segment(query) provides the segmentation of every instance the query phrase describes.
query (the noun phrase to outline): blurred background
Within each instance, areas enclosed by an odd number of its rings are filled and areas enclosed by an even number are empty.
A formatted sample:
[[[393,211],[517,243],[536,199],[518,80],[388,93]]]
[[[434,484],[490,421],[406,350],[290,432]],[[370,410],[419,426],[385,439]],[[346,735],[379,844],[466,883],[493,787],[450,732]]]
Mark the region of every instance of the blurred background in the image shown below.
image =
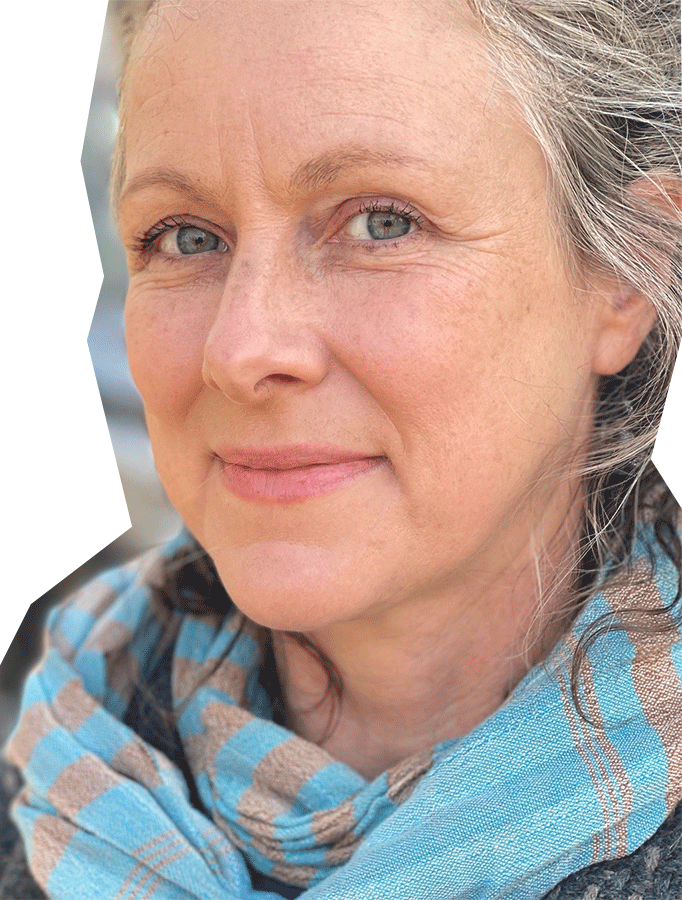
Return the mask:
[[[41,649],[42,629],[48,609],[102,570],[118,564],[167,539],[180,528],[180,520],[168,502],[156,475],[145,428],[141,402],[127,367],[123,326],[123,307],[127,286],[125,259],[111,215],[108,199],[109,166],[117,128],[116,90],[120,61],[110,2],[107,15],[82,154],[82,167],[103,268],[103,282],[90,329],[88,342],[133,527],[47,593],[32,604],[0,667],[0,745],[15,723],[19,694],[24,677],[37,660]]]

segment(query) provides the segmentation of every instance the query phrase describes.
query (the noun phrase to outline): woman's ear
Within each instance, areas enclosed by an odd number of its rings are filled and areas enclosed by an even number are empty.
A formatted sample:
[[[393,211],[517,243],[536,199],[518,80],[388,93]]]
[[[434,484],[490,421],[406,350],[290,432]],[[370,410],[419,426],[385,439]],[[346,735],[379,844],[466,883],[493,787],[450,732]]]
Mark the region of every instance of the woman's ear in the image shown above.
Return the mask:
[[[656,321],[656,312],[651,302],[634,288],[620,284],[613,292],[603,292],[603,307],[601,319],[601,326],[593,358],[593,373],[600,375],[613,375],[625,368],[636,355],[641,345]]]
[[[656,320],[657,314],[652,302],[634,286],[623,282],[615,276],[597,276],[593,289],[602,302],[601,323],[593,359],[593,372],[599,375],[613,375],[620,371],[632,361]],[[671,220],[679,219],[682,214],[682,182],[670,176],[653,176],[639,179],[628,189],[635,199],[649,207],[653,206]],[[658,250],[647,251],[643,262],[669,284],[672,276],[672,254],[678,251],[671,243],[670,256],[664,255]],[[633,248],[633,253],[642,252],[641,248]]]

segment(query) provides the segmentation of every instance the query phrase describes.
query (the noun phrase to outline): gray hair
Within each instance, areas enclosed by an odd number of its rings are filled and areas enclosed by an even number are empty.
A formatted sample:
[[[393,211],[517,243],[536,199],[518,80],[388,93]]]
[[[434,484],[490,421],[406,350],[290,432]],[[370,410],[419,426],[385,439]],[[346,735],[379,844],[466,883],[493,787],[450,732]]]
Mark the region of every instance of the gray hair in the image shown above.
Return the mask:
[[[602,378],[588,458],[582,474],[585,480],[585,538],[597,572],[607,560],[619,562],[627,556],[635,525],[646,504],[660,507],[666,500],[663,484],[650,460],[682,333],[682,170],[682,117],[680,81],[680,0],[529,0],[468,0],[487,31],[500,74],[516,98],[547,160],[552,205],[567,254],[575,262],[612,273],[646,297],[656,310],[656,323],[633,361],[617,375]]]

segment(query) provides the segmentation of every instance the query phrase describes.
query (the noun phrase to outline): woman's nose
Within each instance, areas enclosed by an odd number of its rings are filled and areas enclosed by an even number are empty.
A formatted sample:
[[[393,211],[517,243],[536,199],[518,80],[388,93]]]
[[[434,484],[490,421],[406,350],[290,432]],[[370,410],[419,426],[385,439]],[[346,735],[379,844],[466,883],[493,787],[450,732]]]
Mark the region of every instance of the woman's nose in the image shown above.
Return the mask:
[[[310,299],[310,290],[306,291],[305,277],[297,279],[273,262],[257,271],[254,264],[235,260],[228,275],[220,304],[205,344],[202,375],[207,386],[222,393],[234,402],[242,404],[262,403],[277,396],[312,388],[323,380],[328,370],[328,356],[326,347],[314,328]]]

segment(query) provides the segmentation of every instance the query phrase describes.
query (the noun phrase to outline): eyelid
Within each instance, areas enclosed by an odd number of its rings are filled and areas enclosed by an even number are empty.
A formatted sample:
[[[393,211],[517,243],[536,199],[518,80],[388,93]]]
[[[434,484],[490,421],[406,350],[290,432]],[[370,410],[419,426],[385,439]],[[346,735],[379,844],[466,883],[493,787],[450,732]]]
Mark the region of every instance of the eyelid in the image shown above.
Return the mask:
[[[408,219],[417,226],[417,232],[413,231],[399,238],[391,238],[384,241],[378,240],[361,240],[350,237],[345,238],[348,242],[367,245],[395,244],[397,242],[403,241],[420,231],[428,227],[428,220],[409,202],[393,198],[376,196],[354,201],[354,208],[344,213],[342,208],[343,221],[339,227],[335,229],[333,241],[344,241],[343,232],[353,219],[360,215],[372,212],[388,212]]]
[[[229,247],[229,242],[218,227],[186,214],[164,217],[145,231],[138,233],[133,237],[130,247],[136,254],[143,256],[154,252],[155,247],[164,236],[177,229],[185,227],[195,227],[213,235]],[[181,254],[165,254],[171,258],[178,258],[185,255]]]
[[[333,242],[345,242],[368,246],[392,245],[406,240],[428,227],[428,220],[410,202],[384,196],[371,196],[366,198],[356,199],[342,204],[335,217],[341,224],[335,224],[333,233],[329,239]],[[173,230],[184,227],[195,227],[203,229],[215,236],[229,247],[230,243],[219,227],[187,214],[166,216],[159,220],[147,230],[137,233],[131,240],[129,246],[132,252],[142,258],[156,252],[159,241]],[[384,240],[364,240],[345,235],[344,230],[354,218],[367,213],[385,211],[408,219],[418,227],[400,238],[391,238]],[[166,254],[169,259],[183,258],[184,254]]]

